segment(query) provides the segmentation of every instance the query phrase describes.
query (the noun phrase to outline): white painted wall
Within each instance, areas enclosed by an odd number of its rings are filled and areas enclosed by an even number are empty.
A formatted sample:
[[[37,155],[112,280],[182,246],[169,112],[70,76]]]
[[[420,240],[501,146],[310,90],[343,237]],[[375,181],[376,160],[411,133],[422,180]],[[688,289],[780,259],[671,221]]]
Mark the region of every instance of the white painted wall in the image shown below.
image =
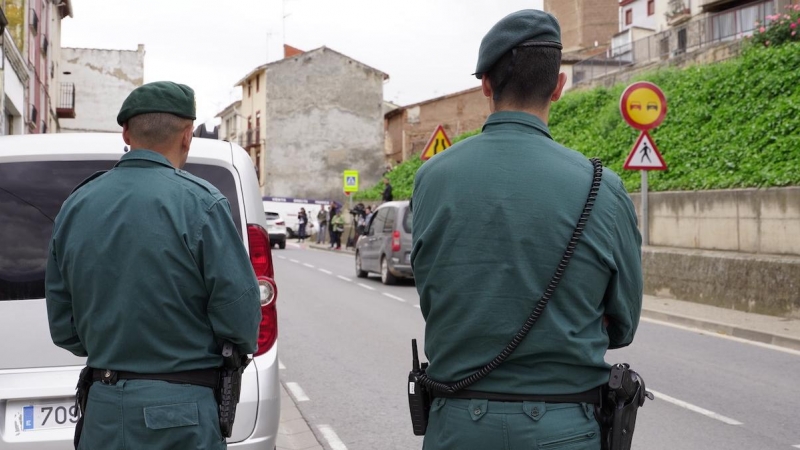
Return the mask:
[[[130,92],[143,84],[144,46],[140,45],[136,51],[64,48],[61,51],[62,58],[60,82],[75,82],[76,119],[60,119],[61,132],[118,132],[122,130],[116,122],[116,117],[123,102]]]
[[[656,4],[656,12],[652,15],[648,16],[647,5],[647,0],[636,0],[635,2],[620,8],[620,31],[624,31],[632,27],[648,28],[649,29],[655,30],[658,24],[657,18],[658,14],[658,8]],[[633,20],[631,24],[626,25],[625,20],[628,10],[633,10]]]

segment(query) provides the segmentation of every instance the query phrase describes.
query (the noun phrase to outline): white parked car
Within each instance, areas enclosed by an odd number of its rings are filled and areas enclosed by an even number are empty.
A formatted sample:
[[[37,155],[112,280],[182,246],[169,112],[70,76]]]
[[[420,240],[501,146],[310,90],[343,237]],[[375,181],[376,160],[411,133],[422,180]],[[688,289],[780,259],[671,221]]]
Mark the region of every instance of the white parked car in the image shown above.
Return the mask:
[[[86,361],[54,345],[51,340],[44,296],[44,281],[47,251],[54,219],[73,188],[94,172],[111,168],[123,154],[124,144],[120,134],[50,134],[0,137],[0,343],[0,450],[30,449],[45,450],[67,450],[73,448],[75,388],[79,373]],[[228,198],[234,219],[261,284],[275,288],[271,251],[268,241],[267,225],[252,160],[242,148],[229,142],[194,138],[185,170],[212,183]],[[257,352],[244,374],[241,395],[229,449],[275,449],[280,416],[280,389],[278,372],[276,290],[264,288],[262,292],[262,315]]]
[[[270,243],[273,247],[277,245],[280,249],[285,249],[286,245],[287,232],[287,228],[285,220],[280,213],[271,211],[265,211],[265,215],[267,223]]]

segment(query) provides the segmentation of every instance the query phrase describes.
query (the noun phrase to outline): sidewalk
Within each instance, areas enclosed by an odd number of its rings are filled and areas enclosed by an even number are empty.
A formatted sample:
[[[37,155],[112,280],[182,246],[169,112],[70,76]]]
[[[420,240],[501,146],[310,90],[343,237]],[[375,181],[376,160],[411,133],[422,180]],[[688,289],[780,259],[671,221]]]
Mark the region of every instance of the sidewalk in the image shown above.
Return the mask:
[[[308,242],[306,242],[305,245],[308,248],[319,250],[329,251],[333,252],[342,253],[355,254],[355,249],[351,247],[346,248],[344,244],[342,245],[341,249],[337,250],[330,248],[330,244],[319,244]]]
[[[645,295],[643,305],[642,317],[717,333],[724,335],[784,347],[800,351],[800,320],[750,313],[690,302]]]
[[[276,450],[324,450],[322,446],[299,411],[294,401],[281,382],[281,415],[280,419]]]

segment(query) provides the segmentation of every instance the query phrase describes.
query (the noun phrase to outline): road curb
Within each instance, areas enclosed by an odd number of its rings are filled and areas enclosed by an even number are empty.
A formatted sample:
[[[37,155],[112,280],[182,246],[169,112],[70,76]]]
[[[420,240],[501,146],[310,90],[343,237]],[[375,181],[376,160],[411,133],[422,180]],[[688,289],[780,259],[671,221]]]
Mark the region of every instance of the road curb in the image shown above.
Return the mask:
[[[643,309],[641,316],[647,318],[698,329],[747,340],[773,345],[800,351],[800,339],[775,333],[769,333],[703,319],[658,311]]]
[[[343,253],[350,254],[355,254],[355,250],[343,247],[339,250],[332,249],[328,245],[314,244],[307,244],[308,248],[317,250],[326,251],[334,253],[345,254]]]
[[[284,384],[283,380],[281,380],[281,415],[278,433],[277,437],[276,450],[323,450],[324,446],[319,440],[306,419],[300,411],[294,399],[289,395]]]

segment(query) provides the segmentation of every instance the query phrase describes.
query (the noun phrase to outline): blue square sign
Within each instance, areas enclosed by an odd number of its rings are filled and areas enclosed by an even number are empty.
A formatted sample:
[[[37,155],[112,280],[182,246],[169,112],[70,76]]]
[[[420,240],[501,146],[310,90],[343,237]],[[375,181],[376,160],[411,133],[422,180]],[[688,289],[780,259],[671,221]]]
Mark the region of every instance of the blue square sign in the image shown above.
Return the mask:
[[[23,430],[34,430],[34,406],[23,406]]]

